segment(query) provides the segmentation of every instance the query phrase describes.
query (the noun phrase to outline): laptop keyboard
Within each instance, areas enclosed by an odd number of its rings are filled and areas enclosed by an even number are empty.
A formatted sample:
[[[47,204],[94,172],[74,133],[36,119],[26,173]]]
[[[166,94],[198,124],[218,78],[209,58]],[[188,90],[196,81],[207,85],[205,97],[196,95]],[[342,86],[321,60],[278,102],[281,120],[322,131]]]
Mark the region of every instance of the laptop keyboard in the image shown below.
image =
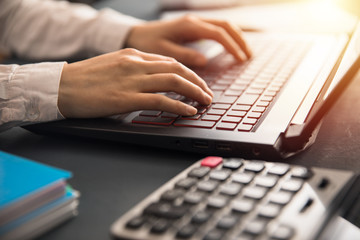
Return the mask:
[[[198,103],[179,95],[175,93],[168,93],[167,96],[173,99],[182,101],[197,108],[199,112],[193,116],[181,116],[166,112],[145,110],[141,112],[131,122],[135,124],[150,124],[167,126],[205,128],[212,129],[232,131],[250,131],[254,130],[268,110],[285,84],[296,68],[309,48],[310,43],[309,39],[298,40],[294,41],[274,39],[259,39],[251,41],[254,57],[250,60],[241,64],[237,63],[232,56],[224,51],[212,59],[206,68],[193,70],[205,80],[214,93],[213,103],[208,106],[202,106]],[[201,50],[204,52],[208,46],[205,45]]]
[[[206,157],[191,166],[157,190],[119,219],[112,227],[112,234],[121,239],[176,239],[209,240],[232,239],[276,239],[280,240],[295,239],[313,239],[326,221],[329,213],[334,212],[332,208],[336,208],[335,199],[342,199],[346,193],[341,193],[352,180],[352,173],[344,171],[321,168],[307,168],[302,166],[236,158]]]

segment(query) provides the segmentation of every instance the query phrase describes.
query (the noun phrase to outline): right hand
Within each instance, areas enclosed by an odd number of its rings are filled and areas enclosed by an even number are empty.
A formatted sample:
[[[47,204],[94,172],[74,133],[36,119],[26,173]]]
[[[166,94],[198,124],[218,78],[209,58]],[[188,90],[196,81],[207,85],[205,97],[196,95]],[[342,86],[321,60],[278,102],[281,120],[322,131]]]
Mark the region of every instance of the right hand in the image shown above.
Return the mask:
[[[140,110],[150,109],[169,112],[181,115],[194,115],[198,111],[193,107],[179,101],[171,99],[163,95],[154,93],[161,92],[174,92],[197,101],[201,104],[207,105],[211,103],[213,94],[204,81],[192,71],[172,58],[153,54],[144,53],[134,49],[124,49],[119,51],[92,58],[82,61],[64,65],[59,87],[58,108],[65,118],[84,118],[103,117]]]

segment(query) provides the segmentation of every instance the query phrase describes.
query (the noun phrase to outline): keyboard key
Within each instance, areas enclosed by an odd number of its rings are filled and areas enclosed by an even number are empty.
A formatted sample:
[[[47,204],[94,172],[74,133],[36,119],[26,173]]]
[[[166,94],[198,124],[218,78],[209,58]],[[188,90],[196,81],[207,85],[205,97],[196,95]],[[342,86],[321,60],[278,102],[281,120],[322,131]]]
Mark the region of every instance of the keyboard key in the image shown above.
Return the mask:
[[[190,120],[197,120],[202,116],[200,114],[196,114],[192,116],[182,116],[181,119]]]
[[[232,208],[232,211],[242,213],[247,213],[253,210],[255,206],[255,202],[253,200],[247,199],[235,199],[237,200],[233,200],[231,208]]]
[[[235,102],[237,99],[237,97],[233,96],[223,96],[217,100],[217,103],[231,104],[235,103]]]
[[[247,89],[245,93],[246,94],[250,94],[253,95],[251,94],[258,95],[262,94],[263,90],[261,89],[257,89],[249,88],[251,89]]]
[[[138,115],[143,116],[149,116],[154,117],[161,116],[159,115],[163,112],[159,111],[146,110],[144,111],[143,111]]]
[[[254,118],[259,119],[260,118],[262,114],[258,112],[249,112],[247,116],[249,118]]]
[[[238,125],[238,131],[243,131],[247,132],[251,131],[251,130],[253,126],[254,125],[246,124],[242,124]]]
[[[221,240],[223,238],[224,232],[218,229],[213,229],[209,231],[205,236],[203,240]]]
[[[249,117],[245,118],[242,122],[243,124],[247,124],[254,125],[256,124],[258,120],[255,118],[247,118]]]
[[[224,95],[227,96],[239,96],[244,92],[241,90],[235,90],[229,89],[225,91]]]
[[[216,122],[220,120],[221,118],[221,116],[215,115],[207,115],[203,116],[201,120],[204,121],[212,121]]]
[[[241,111],[246,111],[250,110],[251,106],[247,105],[235,105],[232,109],[232,110]]]
[[[154,117],[150,117],[136,116],[132,121],[132,123],[142,124],[146,124],[161,125],[167,126],[171,125],[174,121],[174,119],[170,118]]]
[[[256,106],[263,107],[268,107],[269,106],[269,102],[261,101],[260,101],[256,103]]]
[[[240,111],[230,110],[227,114],[226,116],[239,117],[243,117],[245,116],[247,112],[245,111]]]
[[[265,107],[261,107],[257,106],[253,108],[252,111],[254,112],[258,112],[263,113],[264,112],[266,108]]]
[[[212,128],[215,124],[215,122],[210,121],[206,121],[188,120],[176,120],[174,124],[174,126],[184,127],[188,127],[205,128]]]
[[[216,127],[216,129],[221,130],[234,130],[237,126],[237,124],[236,123],[232,123],[223,122],[219,123]]]
[[[243,119],[240,117],[233,117],[229,116],[225,116],[222,118],[222,122],[237,123],[241,123],[239,122]]]
[[[228,85],[225,85],[215,84],[211,86],[210,87],[211,90],[222,91],[226,90],[228,87]]]
[[[260,95],[252,94],[244,94],[242,95],[241,95],[237,101],[237,104],[240,105],[254,105],[259,96]]]
[[[216,103],[212,105],[212,109],[219,109],[228,110],[231,106],[231,104],[226,104]]]
[[[208,167],[197,167],[193,169],[189,172],[188,176],[190,177],[201,178],[205,176],[210,172],[210,168]]]
[[[177,114],[167,112],[163,112],[161,115],[162,118],[174,118],[174,119],[180,116]]]
[[[226,112],[226,110],[220,109],[211,109],[206,113],[209,115],[217,115],[221,116],[225,114]]]
[[[201,166],[203,166],[213,168],[217,167],[218,165],[222,163],[223,159],[222,157],[210,156],[208,157],[207,157],[201,160]]]

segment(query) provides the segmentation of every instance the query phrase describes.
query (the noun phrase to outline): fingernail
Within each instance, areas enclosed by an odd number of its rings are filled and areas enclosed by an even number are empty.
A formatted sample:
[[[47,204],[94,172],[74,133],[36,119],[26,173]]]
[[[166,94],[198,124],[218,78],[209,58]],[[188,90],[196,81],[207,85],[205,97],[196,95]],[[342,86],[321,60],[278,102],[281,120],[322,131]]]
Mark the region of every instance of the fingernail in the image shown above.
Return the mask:
[[[212,98],[209,94],[205,93],[205,101],[208,105],[209,104],[212,102]]]
[[[196,114],[197,113],[197,109],[189,105],[187,105],[186,110],[188,116],[191,116]]]

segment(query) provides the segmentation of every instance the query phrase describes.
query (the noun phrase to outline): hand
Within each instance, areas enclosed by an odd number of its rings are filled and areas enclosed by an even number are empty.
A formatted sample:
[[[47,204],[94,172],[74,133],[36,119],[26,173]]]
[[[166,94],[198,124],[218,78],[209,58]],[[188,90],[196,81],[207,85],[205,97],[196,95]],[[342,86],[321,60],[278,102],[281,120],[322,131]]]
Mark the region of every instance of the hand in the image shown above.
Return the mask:
[[[243,61],[251,56],[251,52],[244,39],[241,30],[235,26],[225,21],[217,20],[204,19],[189,15],[172,21],[157,21],[146,23],[142,25],[134,26],[130,32],[126,42],[126,46],[138,49],[145,52],[149,52],[172,57],[186,65],[191,66],[205,66],[207,61],[203,55],[195,50],[182,46],[184,43],[202,39],[211,39],[216,41],[223,45],[225,49],[235,57],[239,61]]]
[[[179,101],[171,99],[161,94],[152,94],[158,92],[175,92],[179,94],[195,100],[202,104],[209,105],[212,100],[212,92],[207,86],[205,82],[189,69],[172,58],[158,55],[145,53],[132,49],[126,49],[103,55],[86,60],[70,64],[64,66],[60,82],[58,102],[58,106],[61,113],[68,118],[82,118],[101,117],[108,116],[145,109],[160,110],[175,113],[181,115],[193,115],[198,111],[193,107]]]

